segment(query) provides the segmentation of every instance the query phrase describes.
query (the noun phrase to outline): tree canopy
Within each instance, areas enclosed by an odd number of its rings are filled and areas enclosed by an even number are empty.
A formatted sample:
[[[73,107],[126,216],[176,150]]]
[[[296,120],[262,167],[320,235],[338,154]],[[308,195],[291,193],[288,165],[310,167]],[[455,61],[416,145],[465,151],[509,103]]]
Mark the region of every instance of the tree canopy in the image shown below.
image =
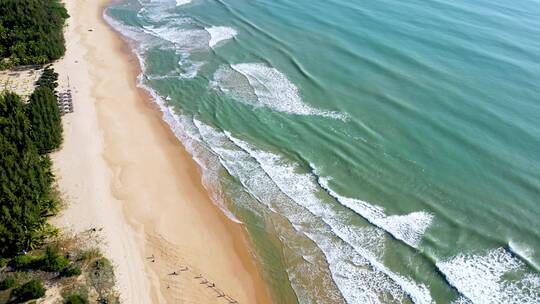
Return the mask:
[[[44,64],[60,58],[65,54],[65,42],[63,34],[63,28],[65,21],[69,16],[63,4],[58,0],[0,0],[0,57],[2,60],[0,64],[0,68],[10,67],[19,65],[34,64]]]
[[[62,140],[62,131],[61,118],[57,98],[53,92],[57,85],[58,74],[52,69],[47,67],[40,78],[37,82],[38,87],[30,97],[26,110],[31,126],[32,137],[37,148],[40,153],[47,153],[60,147]]]
[[[58,73],[57,73],[50,67],[46,67],[43,71],[41,76],[39,79],[35,84],[39,87],[47,87],[51,89],[53,91],[57,88],[58,84],[57,82],[58,78]]]
[[[0,256],[12,255],[18,252],[32,248],[35,244],[39,244],[47,235],[49,227],[46,221],[46,217],[55,211],[58,205],[52,186],[54,179],[51,169],[51,162],[47,155],[40,155],[31,135],[31,124],[24,110],[23,104],[19,96],[9,93],[0,96]]]

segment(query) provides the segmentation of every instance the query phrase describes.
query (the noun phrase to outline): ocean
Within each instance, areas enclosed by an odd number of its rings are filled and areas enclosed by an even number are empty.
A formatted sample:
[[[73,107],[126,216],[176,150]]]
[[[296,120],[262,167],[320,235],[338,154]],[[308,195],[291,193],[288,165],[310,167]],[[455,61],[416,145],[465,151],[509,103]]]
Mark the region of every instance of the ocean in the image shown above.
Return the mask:
[[[143,71],[138,81],[157,101],[167,122],[201,168],[203,182],[213,201],[231,220],[243,223],[253,244],[253,255],[260,263],[275,303],[540,303],[540,2],[533,0],[514,1],[498,0],[369,0],[123,0],[110,5],[103,14],[108,22],[125,37],[140,61]]]

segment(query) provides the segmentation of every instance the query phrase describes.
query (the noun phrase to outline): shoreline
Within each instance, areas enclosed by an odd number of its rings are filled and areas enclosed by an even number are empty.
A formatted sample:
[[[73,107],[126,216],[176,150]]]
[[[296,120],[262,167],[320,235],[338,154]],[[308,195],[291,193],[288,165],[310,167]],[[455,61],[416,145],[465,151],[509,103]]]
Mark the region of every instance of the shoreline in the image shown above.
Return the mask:
[[[103,10],[112,1],[102,0],[90,3],[67,0],[66,6],[71,16],[66,31],[67,55],[54,66],[60,74],[60,85],[65,87],[67,74],[74,94],[75,113],[66,115],[63,120],[65,141],[63,149],[52,156],[60,188],[71,204],[57,221],[62,226],[78,230],[100,227],[106,244],[105,251],[117,266],[118,288],[125,303],[176,303],[181,302],[228,303],[226,296],[219,297],[222,293],[241,303],[271,303],[269,292],[263,278],[261,267],[252,254],[247,233],[242,225],[234,223],[211,201],[201,182],[200,169],[163,119],[158,105],[144,89],[137,87],[137,77],[140,72],[139,62],[125,41],[103,18]]]

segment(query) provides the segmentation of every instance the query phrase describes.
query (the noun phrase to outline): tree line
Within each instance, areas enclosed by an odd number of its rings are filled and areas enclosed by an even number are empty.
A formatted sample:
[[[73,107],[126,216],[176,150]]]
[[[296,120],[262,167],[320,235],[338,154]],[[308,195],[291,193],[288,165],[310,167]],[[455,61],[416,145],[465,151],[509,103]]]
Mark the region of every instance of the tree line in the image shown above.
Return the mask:
[[[39,245],[49,236],[55,232],[55,228],[47,223],[47,218],[57,212],[59,205],[59,199],[54,186],[54,179],[51,160],[46,153],[59,148],[62,142],[62,128],[59,109],[55,93],[57,74],[51,69],[47,67],[38,82],[38,86],[30,97],[28,102],[24,103],[18,95],[5,92],[0,95],[0,256],[9,257],[24,251],[30,250]]]
[[[65,52],[65,42],[63,34],[63,28],[65,21],[69,16],[63,4],[58,0],[0,0],[0,69],[10,68],[18,65],[39,64],[46,64],[62,57]]]

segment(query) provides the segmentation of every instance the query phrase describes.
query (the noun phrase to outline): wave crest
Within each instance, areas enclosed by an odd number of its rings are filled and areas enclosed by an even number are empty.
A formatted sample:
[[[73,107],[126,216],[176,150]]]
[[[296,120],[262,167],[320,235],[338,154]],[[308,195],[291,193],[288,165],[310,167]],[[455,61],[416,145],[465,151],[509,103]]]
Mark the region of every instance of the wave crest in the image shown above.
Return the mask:
[[[215,73],[214,78],[216,84],[222,91],[231,95],[240,101],[248,103],[254,106],[266,107],[276,111],[297,115],[313,115],[345,120],[346,116],[342,113],[319,110],[304,103],[301,97],[298,89],[285,75],[276,69],[261,63],[242,63],[238,64],[233,64],[229,67],[223,66]],[[238,79],[239,74],[246,80],[255,96],[249,95],[244,95],[245,89],[244,81]]]
[[[237,31],[234,29],[229,27],[221,26],[211,26],[213,27],[208,27],[204,29],[210,34],[209,46],[213,48],[221,42],[227,40],[232,39],[237,35]]]
[[[486,304],[490,303],[529,304],[537,303],[540,298],[540,275],[527,272],[526,265],[503,248],[498,248],[488,252],[484,255],[473,255],[459,254],[454,257],[444,261],[438,262],[437,266],[446,277],[449,282],[474,303]]]

